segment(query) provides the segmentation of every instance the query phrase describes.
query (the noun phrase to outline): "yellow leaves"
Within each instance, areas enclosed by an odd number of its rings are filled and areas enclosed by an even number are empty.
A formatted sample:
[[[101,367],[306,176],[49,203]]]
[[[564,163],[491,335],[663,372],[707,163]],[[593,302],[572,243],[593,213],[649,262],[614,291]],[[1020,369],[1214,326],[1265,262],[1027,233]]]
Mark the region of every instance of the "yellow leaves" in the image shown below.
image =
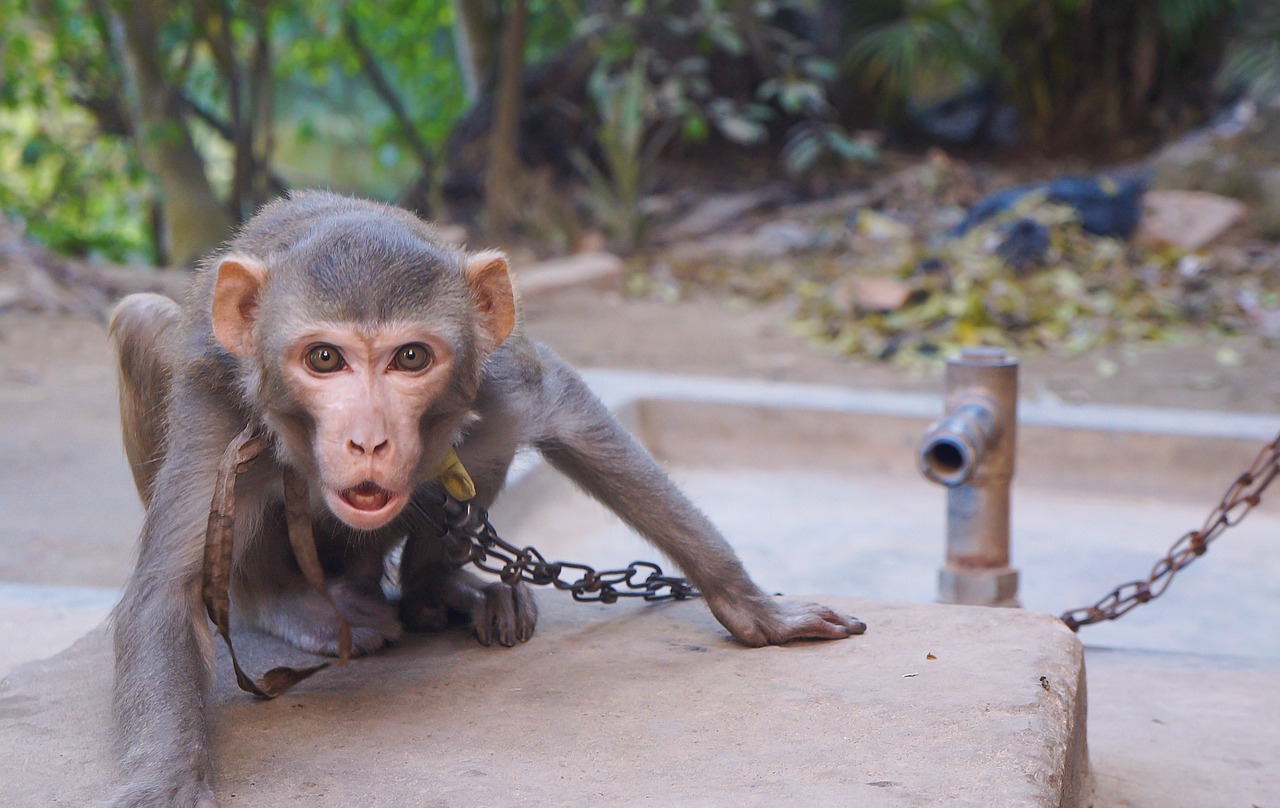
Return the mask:
[[[1169,340],[1188,325],[1219,329],[1238,308],[1228,288],[1214,291],[1208,278],[1216,272],[1212,260],[1198,255],[1196,273],[1185,272],[1186,255],[1163,247],[1151,248],[1083,233],[1071,209],[1032,199],[1020,201],[1008,214],[974,228],[965,235],[928,249],[919,234],[895,245],[888,235],[893,228],[872,228],[880,238],[869,238],[863,223],[883,220],[861,215],[852,247],[866,246],[871,260],[826,283],[810,278],[793,287],[803,329],[831,349],[910,365],[939,358],[963,345],[992,344],[1024,351],[1046,350],[1071,355],[1121,340]],[[1015,269],[995,252],[1012,221],[1031,219],[1049,229],[1049,245],[1039,260]],[[910,291],[902,305],[890,311],[867,310],[846,290],[858,287],[865,275]],[[874,259],[885,254],[916,257],[911,265],[885,266]]]

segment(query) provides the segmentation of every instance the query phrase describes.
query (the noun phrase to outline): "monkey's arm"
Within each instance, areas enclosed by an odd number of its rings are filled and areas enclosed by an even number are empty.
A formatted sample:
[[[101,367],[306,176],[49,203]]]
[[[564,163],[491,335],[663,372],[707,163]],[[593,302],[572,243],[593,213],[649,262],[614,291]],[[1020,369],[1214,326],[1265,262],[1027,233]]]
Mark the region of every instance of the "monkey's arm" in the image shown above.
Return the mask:
[[[608,507],[663,552],[698,586],[715,617],[740,641],[753,646],[783,643],[800,638],[837,639],[864,632],[865,624],[818,604],[782,601],[767,596],[750,578],[736,555],[711,522],[678,489],[643,447],[624,429],[575,372],[548,349],[537,346],[543,372],[532,443],[551,464]]]
[[[181,394],[177,407],[184,417],[175,423],[167,457],[157,476],[143,529],[137,567],[113,616],[116,663],[113,702],[122,755],[122,781],[111,806],[214,806],[206,706],[213,639],[200,599],[203,542],[219,459],[238,428],[228,415],[194,396]]]

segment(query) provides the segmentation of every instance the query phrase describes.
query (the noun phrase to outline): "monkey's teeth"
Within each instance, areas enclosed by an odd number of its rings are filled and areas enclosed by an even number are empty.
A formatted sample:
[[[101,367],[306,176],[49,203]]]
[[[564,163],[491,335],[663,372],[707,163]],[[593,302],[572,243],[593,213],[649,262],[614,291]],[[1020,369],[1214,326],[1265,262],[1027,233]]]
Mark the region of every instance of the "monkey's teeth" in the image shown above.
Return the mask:
[[[372,482],[365,482],[360,485],[344,490],[340,495],[345,502],[357,510],[366,511],[377,511],[386,506],[392,497],[392,493]]]

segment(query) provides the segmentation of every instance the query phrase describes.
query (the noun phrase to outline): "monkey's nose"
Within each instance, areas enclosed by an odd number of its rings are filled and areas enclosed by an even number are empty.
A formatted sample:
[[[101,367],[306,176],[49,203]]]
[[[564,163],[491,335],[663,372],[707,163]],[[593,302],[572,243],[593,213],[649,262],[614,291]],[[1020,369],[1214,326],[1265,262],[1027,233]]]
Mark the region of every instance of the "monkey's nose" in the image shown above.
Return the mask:
[[[358,441],[353,439],[349,439],[347,448],[353,454],[359,456],[371,455],[377,457],[385,453],[390,447],[389,440],[383,440],[373,445],[371,451],[368,447],[373,441]]]

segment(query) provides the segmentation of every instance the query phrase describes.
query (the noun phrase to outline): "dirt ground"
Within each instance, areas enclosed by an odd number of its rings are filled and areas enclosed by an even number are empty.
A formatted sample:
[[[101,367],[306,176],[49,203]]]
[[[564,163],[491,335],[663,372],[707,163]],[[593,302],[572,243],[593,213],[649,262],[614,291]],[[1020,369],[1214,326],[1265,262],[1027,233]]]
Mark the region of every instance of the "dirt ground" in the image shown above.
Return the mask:
[[[886,364],[834,355],[788,333],[788,304],[732,305],[707,295],[674,303],[625,298],[618,293],[570,288],[524,303],[524,328],[577,366],[650,370],[678,374],[724,376],[835,385],[860,389],[940,392],[943,367],[910,370]],[[1184,345],[1122,344],[1068,358],[1042,354],[1021,357],[1022,396],[1031,400],[1054,399],[1068,402],[1265,413],[1280,412],[1280,346],[1256,336],[1192,338]],[[12,313],[0,314],[0,384],[8,412],[0,425],[13,426],[14,408],[44,398],[33,389],[77,389],[77,379],[110,374],[114,361],[106,347],[103,321],[88,316]],[[42,412],[32,409],[21,416],[39,418]],[[114,407],[114,400],[103,400],[102,407]]]
[[[569,291],[530,304],[526,311],[527,330],[578,366],[647,369],[674,373],[743,377],[837,385],[861,389],[941,392],[942,368],[907,370],[889,365],[831,355],[788,333],[786,303],[739,309],[708,297],[670,304],[584,291]],[[1280,348],[1256,337],[1215,338],[1178,346],[1131,345],[1111,347],[1070,358],[1041,355],[1022,357],[1022,396],[1032,399],[1056,398],[1069,403],[1091,403],[1266,413],[1280,412]]]

